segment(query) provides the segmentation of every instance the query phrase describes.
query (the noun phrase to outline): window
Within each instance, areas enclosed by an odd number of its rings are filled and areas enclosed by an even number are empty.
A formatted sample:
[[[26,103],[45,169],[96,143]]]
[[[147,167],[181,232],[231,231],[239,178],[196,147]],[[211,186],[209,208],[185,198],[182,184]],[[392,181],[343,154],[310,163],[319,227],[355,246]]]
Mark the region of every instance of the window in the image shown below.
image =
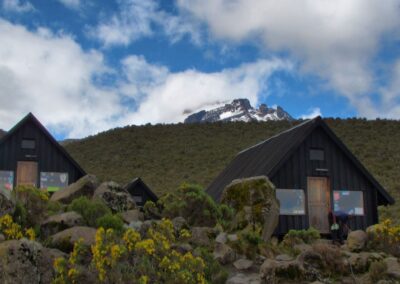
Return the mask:
[[[325,160],[324,159],[324,150],[320,149],[310,149],[310,160],[321,161]]]
[[[334,211],[337,212],[343,212],[350,215],[364,215],[364,207],[363,192],[361,191],[348,191],[342,190],[340,191],[335,191],[333,192],[334,196]]]
[[[13,190],[14,176],[14,172],[12,171],[0,171],[0,191],[4,193],[8,196],[11,196],[11,191]]]
[[[31,139],[23,139],[21,143],[21,148],[26,149],[35,149],[35,140]]]
[[[277,189],[276,192],[276,196],[277,198],[280,202],[280,214],[283,215],[304,215],[305,213],[305,204],[304,191],[301,189]]]
[[[68,173],[48,172],[41,172],[40,175],[40,188],[45,189],[50,192],[54,192],[59,190],[60,189],[68,186]]]
[[[133,195],[133,200],[134,198],[135,203],[139,204],[143,202],[143,199],[141,195]]]

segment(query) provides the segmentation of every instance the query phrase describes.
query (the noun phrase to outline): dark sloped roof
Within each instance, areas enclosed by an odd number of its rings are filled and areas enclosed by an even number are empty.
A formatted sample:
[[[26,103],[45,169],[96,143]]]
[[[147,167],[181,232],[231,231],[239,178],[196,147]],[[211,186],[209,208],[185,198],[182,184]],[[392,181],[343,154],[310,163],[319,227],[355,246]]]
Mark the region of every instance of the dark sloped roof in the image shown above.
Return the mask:
[[[71,156],[53,137],[48,131],[32,113],[29,113],[2,137],[0,137],[0,145],[1,145],[7,140],[11,137],[12,137],[15,132],[28,122],[32,122],[47,138],[67,159],[71,162],[82,175],[86,175],[86,173],[80,166]]]
[[[138,178],[135,178],[129,183],[123,187],[129,192],[131,192],[130,189],[134,188],[136,185],[141,184],[145,190],[146,192],[151,198],[152,199],[156,201],[158,200],[158,198],[154,192],[146,185],[140,177],[136,177]]]
[[[345,153],[371,182],[388,203],[393,204],[394,200],[387,192],[365,168],[319,116],[313,119],[308,120],[296,126],[278,134],[262,142],[240,152],[233,160],[209,186],[206,191],[216,200],[219,200],[225,187],[234,179],[263,175],[272,176],[306,138],[317,126],[321,126],[330,137]]]
[[[5,136],[7,132],[1,129],[0,130],[0,139],[4,136]]]

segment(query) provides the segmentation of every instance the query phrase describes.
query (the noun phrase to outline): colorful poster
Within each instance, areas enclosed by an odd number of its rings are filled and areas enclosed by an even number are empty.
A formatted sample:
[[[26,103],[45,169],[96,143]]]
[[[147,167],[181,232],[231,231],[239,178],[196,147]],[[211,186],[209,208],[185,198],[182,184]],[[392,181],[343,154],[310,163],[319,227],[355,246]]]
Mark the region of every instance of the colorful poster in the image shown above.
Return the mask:
[[[43,189],[47,189],[47,191],[52,192],[58,191],[60,189],[68,186],[68,173],[47,172],[41,172],[40,175],[40,187]]]
[[[7,195],[7,196],[11,196],[11,193],[13,189],[14,179],[14,172],[12,171],[0,171],[0,188],[1,192]]]

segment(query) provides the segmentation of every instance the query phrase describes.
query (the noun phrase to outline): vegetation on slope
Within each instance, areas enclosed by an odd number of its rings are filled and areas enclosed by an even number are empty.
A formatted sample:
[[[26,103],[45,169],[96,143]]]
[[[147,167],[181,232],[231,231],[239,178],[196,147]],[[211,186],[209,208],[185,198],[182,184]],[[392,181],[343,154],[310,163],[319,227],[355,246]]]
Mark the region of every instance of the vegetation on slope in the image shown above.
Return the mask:
[[[93,173],[104,180],[112,179],[120,183],[126,183],[135,177],[140,176],[156,193],[161,194],[175,189],[183,182],[197,183],[206,187],[224,168],[238,152],[295,125],[300,122],[291,122],[282,121],[274,122],[190,124],[131,126],[115,129],[75,142],[69,143],[65,147],[87,172]],[[364,119],[326,119],[328,124],[350,149],[377,179],[399,201],[400,182],[397,177],[400,170],[400,121],[378,120],[368,121]],[[390,213],[400,214],[400,210],[392,208]]]

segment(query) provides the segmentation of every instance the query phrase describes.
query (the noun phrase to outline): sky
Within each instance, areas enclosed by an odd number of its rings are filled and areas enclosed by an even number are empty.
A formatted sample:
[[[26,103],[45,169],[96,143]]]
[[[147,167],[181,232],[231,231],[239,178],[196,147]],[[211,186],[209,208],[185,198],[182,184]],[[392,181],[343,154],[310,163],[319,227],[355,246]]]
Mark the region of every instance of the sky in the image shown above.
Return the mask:
[[[189,113],[240,98],[248,98],[254,107],[266,102],[268,106],[280,105],[295,118],[307,118],[319,115],[326,117],[354,117],[400,119],[400,0],[200,0],[0,0],[0,128],[8,130],[30,111],[59,139],[85,137],[111,128],[133,125],[182,122]]]

